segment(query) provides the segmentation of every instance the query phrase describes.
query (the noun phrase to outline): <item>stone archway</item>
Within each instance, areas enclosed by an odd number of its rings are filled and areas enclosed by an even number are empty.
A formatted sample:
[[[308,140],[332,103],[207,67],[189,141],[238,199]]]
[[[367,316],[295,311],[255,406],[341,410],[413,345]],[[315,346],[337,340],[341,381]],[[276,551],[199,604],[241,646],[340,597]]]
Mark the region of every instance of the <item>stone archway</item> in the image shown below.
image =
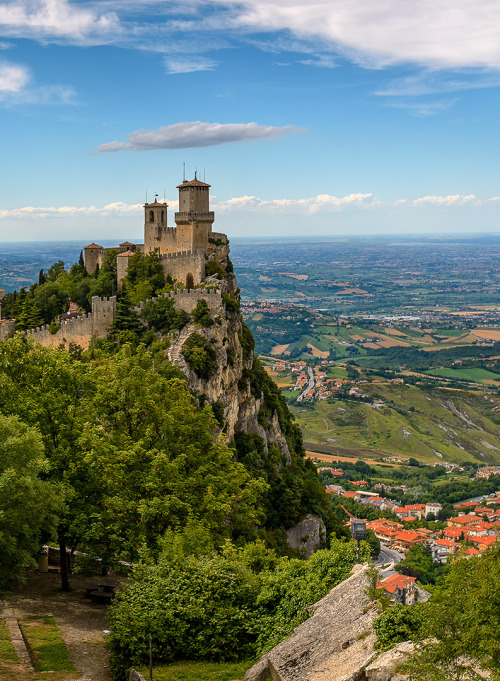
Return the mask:
[[[189,272],[186,277],[186,289],[189,290],[193,289],[194,287],[194,280],[193,275]]]

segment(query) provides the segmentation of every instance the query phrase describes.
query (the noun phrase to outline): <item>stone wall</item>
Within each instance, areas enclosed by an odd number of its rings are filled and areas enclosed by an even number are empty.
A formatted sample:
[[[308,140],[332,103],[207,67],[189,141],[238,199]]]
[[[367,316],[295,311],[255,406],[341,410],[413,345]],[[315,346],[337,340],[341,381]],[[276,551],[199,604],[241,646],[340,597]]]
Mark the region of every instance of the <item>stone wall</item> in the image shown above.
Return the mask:
[[[160,262],[162,265],[165,276],[170,275],[172,278],[185,285],[188,274],[192,275],[194,285],[200,284],[205,278],[205,259],[203,251],[183,251],[173,254],[166,254],[160,255]]]
[[[15,331],[15,321],[9,320],[0,320],[0,341],[4,341],[8,338],[13,336]]]
[[[60,330],[53,334],[49,330],[49,324],[27,331],[36,341],[47,347],[59,347],[61,344],[67,346],[72,342],[86,349],[88,348],[92,337],[105,338],[116,314],[116,296],[102,299],[94,295],[92,299],[92,312],[72,319],[62,321]]]
[[[173,298],[176,309],[184,310],[186,313],[191,314],[198,301],[202,299],[206,300],[211,316],[223,315],[224,311],[223,303],[221,293],[217,291],[210,292],[205,289],[191,289],[193,290],[173,291],[152,299],[154,301],[164,298]],[[135,308],[135,311],[140,314],[148,301],[145,301]]]

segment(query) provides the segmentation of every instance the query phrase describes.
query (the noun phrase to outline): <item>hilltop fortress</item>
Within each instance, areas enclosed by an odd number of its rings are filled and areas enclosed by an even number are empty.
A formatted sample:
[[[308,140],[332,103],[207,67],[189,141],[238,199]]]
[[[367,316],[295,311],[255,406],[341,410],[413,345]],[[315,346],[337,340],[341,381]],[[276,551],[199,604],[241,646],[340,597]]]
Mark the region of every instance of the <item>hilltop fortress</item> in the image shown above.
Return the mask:
[[[177,187],[179,191],[179,211],[175,213],[175,227],[167,227],[167,203],[157,201],[157,194],[153,203],[144,203],[144,244],[134,244],[127,241],[120,244],[116,248],[119,252],[117,256],[117,277],[119,287],[127,272],[129,259],[138,249],[146,254],[156,251],[165,274],[185,285],[188,290],[205,280],[205,261],[215,254],[216,247],[225,247],[228,253],[227,235],[211,232],[215,214],[209,210],[209,185],[199,180],[195,177],[192,181],[185,181]],[[106,252],[113,249],[106,249],[93,242],[84,248],[84,261],[86,270],[90,275],[101,265]]]
[[[146,254],[156,252],[165,275],[182,285],[178,289],[164,295],[174,298],[176,307],[190,314],[200,298],[205,298],[212,313],[221,310],[222,302],[221,293],[198,288],[206,279],[206,265],[211,259],[224,264],[229,253],[229,242],[225,234],[211,232],[215,214],[209,210],[209,185],[198,180],[196,174],[192,181],[184,181],[177,187],[179,191],[179,211],[175,213],[175,227],[167,227],[167,202],[159,202],[155,194],[155,202],[144,204],[144,243],[135,244],[127,241],[114,248],[105,248],[93,242],[84,248],[84,265],[87,273],[92,274],[102,265],[105,254],[110,251],[116,251],[117,279],[119,291],[126,275],[130,258],[138,251]],[[67,319],[61,319],[59,331],[49,330],[50,325],[43,325],[26,332],[43,345],[55,347],[75,343],[87,349],[92,338],[105,338],[116,315],[116,295],[106,299],[92,297],[92,311]],[[12,336],[16,329],[16,320],[1,320],[0,325],[0,342]],[[135,309],[139,314],[142,310],[144,302]]]

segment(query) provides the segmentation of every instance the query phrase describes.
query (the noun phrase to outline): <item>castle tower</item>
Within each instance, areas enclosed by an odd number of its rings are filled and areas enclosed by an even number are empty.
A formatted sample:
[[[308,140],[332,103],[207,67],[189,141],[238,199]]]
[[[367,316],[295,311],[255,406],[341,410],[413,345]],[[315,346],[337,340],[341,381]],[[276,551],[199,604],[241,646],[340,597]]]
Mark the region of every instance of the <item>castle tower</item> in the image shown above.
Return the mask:
[[[214,213],[209,210],[209,191],[210,185],[198,180],[195,172],[195,178],[191,181],[184,180],[182,184],[177,187],[179,191],[179,211],[175,213],[175,220],[177,228],[177,245],[180,250],[194,251],[199,249],[208,251],[208,238],[212,231],[212,225],[214,221]]]
[[[157,196],[156,194],[154,203],[145,203],[144,207],[145,211],[144,246],[145,253],[149,253],[157,248],[161,250],[161,244],[162,238],[167,229],[167,204],[162,202],[157,202]]]
[[[97,265],[101,265],[103,255],[105,249],[101,246],[95,243],[91,243],[91,244],[84,247],[84,265],[85,269],[88,274],[94,274],[96,269]]]

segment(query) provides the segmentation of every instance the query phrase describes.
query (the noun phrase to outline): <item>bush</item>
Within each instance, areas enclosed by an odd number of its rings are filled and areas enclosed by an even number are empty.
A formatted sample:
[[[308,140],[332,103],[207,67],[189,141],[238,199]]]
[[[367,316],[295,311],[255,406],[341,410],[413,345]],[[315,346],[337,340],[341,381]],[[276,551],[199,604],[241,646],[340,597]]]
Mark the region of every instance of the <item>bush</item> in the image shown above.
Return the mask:
[[[173,298],[166,298],[162,298],[156,301],[151,301],[146,304],[142,312],[142,316],[146,320],[148,327],[158,332],[162,331],[167,332],[175,329],[179,329],[186,325],[189,320],[187,313],[182,310],[176,310]]]
[[[225,276],[225,272],[221,265],[214,259],[213,260],[209,260],[206,264],[205,268],[205,272],[206,276],[211,276],[216,274],[218,279],[222,280]]]
[[[209,342],[201,334],[192,333],[185,342],[182,348],[182,353],[186,361],[190,367],[200,378],[209,379],[215,372],[217,366],[216,361],[216,352]]]
[[[209,308],[206,299],[200,299],[197,303],[192,313],[193,320],[198,324],[206,328],[211,327],[214,323],[214,321],[210,315]]]
[[[424,621],[425,604],[417,603],[411,606],[407,606],[397,603],[384,612],[375,620],[373,625],[377,636],[376,648],[383,650],[387,650],[399,643],[417,638]]]

